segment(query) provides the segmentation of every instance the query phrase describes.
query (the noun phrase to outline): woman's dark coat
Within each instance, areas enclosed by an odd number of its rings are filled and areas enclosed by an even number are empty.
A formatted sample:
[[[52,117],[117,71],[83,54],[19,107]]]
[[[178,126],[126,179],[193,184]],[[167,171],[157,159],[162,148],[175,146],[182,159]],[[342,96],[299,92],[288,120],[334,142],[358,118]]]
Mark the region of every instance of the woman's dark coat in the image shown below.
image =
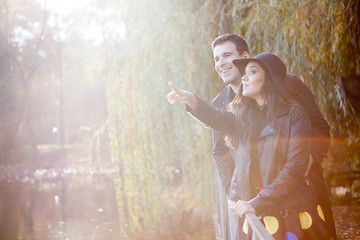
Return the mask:
[[[305,174],[310,154],[310,145],[307,139],[311,134],[311,127],[309,119],[306,113],[299,107],[282,105],[277,108],[276,116],[281,124],[280,129],[275,129],[268,124],[260,132],[259,139],[260,143],[257,147],[261,149],[259,157],[261,181],[263,189],[254,197],[250,196],[251,191],[250,186],[250,174],[251,161],[249,152],[241,143],[238,148],[233,151],[235,164],[235,168],[230,189],[230,197],[232,201],[243,200],[249,201],[259,215],[270,211],[301,211],[316,204],[313,191],[305,181]],[[194,117],[214,129],[228,134],[237,127],[237,118],[231,113],[222,109],[216,109],[200,99],[199,100],[199,108],[190,112]]]

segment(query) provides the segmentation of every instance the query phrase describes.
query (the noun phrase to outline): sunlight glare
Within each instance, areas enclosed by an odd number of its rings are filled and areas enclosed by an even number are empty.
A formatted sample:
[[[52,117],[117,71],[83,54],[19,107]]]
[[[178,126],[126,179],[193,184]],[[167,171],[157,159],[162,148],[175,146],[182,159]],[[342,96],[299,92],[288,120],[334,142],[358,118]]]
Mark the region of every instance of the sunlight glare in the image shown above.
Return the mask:
[[[42,2],[43,6],[44,7],[48,8],[51,11],[56,13],[60,15],[66,15],[70,13],[75,10],[80,9],[84,9],[88,6],[90,5],[92,0],[75,0],[77,1],[69,0],[48,0]]]
[[[74,23],[74,18],[69,18],[70,14],[77,12],[76,16],[82,18],[82,17],[77,14],[83,12],[94,7],[95,1],[93,0],[75,0],[77,1],[69,0],[38,0],[43,7],[55,15],[49,17],[49,21],[50,25],[58,27],[60,31],[58,34],[59,38],[63,40],[65,39],[65,33],[69,26]],[[126,38],[126,26],[124,22],[118,21],[115,24],[111,21],[105,22],[105,24],[100,25],[95,21],[91,21],[87,26],[87,28],[82,28],[81,31],[84,38],[92,41],[96,45],[102,44],[104,40],[104,36],[108,35],[109,33],[115,36],[115,38],[122,39]],[[120,9],[115,11],[121,11]]]

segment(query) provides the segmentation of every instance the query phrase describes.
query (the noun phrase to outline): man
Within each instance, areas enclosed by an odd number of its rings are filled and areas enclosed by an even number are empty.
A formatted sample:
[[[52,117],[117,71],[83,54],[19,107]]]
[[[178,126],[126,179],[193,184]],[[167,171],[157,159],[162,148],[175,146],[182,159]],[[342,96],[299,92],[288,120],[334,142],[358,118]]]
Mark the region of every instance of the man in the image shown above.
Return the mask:
[[[241,36],[233,34],[228,34],[218,37],[212,44],[212,48],[214,56],[215,68],[219,75],[227,86],[218,96],[213,99],[212,104],[215,107],[224,109],[233,99],[240,87],[241,81],[241,75],[237,68],[232,62],[234,59],[245,58],[249,58],[249,52],[247,43]],[[235,214],[229,213],[226,194],[227,196],[229,193],[229,188],[235,165],[229,149],[225,144],[224,139],[224,134],[214,130],[212,131],[213,139],[213,155],[221,184],[217,186],[216,206],[218,211],[218,217],[220,218],[221,234],[222,239],[234,239],[235,232],[229,229],[235,229]]]
[[[336,235],[331,208],[323,176],[323,171],[321,165],[322,160],[326,155],[329,145],[329,126],[323,117],[318,108],[313,96],[310,91],[303,83],[300,79],[293,75],[287,74],[284,86],[294,98],[306,111],[310,117],[313,133],[313,139],[311,143],[311,148],[312,164],[309,168],[308,177],[315,190],[318,195],[319,202],[324,208],[325,218],[328,223],[328,229],[332,234],[336,240]],[[234,34],[225,34],[215,39],[212,44],[215,64],[215,69],[224,82],[229,85],[213,99],[212,105],[217,108],[225,108],[231,102],[238,91],[241,83],[241,75],[237,68],[232,61],[236,59],[249,57],[249,52],[247,43],[241,36]],[[219,178],[224,192],[228,196],[234,167],[234,163],[232,155],[232,150],[225,145],[224,138],[224,134],[213,130],[213,156],[216,166]],[[224,198],[221,194],[221,189],[219,189],[219,199]],[[230,224],[232,223],[231,218],[234,215],[230,214]],[[242,234],[241,231],[237,231],[237,235]],[[229,234],[223,233],[224,237]],[[229,236],[224,239],[230,239]],[[235,238],[232,235],[231,239]]]
[[[249,53],[248,46],[245,40],[241,36],[233,34],[227,34],[219,37],[213,41],[212,46],[214,57],[215,69],[224,82],[229,85],[224,88],[225,89],[212,100],[212,105],[218,108],[225,108],[233,99],[235,95],[239,90],[241,82],[241,75],[237,67],[233,64],[233,60],[241,58],[249,58]],[[213,130],[213,155],[217,168],[225,193],[228,194],[230,182],[232,177],[232,170],[234,169],[234,165],[233,161],[229,161],[231,154],[228,147],[225,146],[224,137],[222,133]]]

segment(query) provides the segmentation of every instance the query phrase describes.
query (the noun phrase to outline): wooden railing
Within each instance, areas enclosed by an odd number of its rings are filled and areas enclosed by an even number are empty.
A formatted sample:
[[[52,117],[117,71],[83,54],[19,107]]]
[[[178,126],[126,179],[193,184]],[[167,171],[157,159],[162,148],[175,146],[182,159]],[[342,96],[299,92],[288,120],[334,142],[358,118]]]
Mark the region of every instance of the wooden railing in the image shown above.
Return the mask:
[[[252,240],[274,240],[274,239],[269,233],[264,226],[260,221],[257,216],[253,213],[246,213],[246,217],[249,226],[252,230],[253,231]]]

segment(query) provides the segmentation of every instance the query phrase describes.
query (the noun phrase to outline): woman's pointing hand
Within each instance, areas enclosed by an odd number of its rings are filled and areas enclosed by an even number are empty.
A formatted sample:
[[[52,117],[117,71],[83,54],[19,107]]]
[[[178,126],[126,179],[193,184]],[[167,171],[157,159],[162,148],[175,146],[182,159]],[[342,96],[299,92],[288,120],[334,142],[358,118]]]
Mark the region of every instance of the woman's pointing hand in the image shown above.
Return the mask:
[[[168,82],[169,87],[173,90],[171,92],[167,94],[167,99],[170,104],[173,104],[179,102],[183,102],[187,104],[191,109],[196,109],[198,104],[198,98],[192,93],[188,91],[177,88],[172,82]]]

